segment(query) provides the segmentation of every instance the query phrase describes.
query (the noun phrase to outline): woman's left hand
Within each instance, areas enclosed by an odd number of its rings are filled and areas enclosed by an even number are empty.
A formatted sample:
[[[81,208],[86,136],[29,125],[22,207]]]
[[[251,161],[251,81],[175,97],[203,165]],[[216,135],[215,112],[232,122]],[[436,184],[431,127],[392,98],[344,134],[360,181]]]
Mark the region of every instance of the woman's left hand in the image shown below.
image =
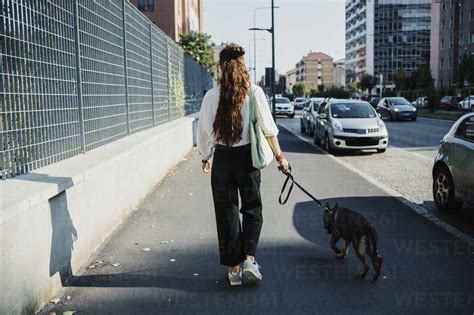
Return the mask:
[[[284,173],[287,173],[289,168],[289,162],[285,159],[284,159],[280,161],[279,164],[281,166]]]

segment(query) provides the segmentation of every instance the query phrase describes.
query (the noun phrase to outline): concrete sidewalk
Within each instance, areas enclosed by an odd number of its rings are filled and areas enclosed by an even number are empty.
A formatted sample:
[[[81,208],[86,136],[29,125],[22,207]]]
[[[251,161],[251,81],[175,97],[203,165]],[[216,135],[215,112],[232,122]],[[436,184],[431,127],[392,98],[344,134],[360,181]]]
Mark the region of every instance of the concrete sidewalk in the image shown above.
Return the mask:
[[[193,150],[162,183],[151,192],[138,209],[102,247],[79,274],[70,279],[60,302],[43,310],[45,314],[54,311],[58,314],[68,310],[75,311],[79,314],[130,314],[199,313],[230,314],[295,313],[332,314],[336,313],[365,314],[385,313],[390,314],[425,312],[432,314],[472,314],[474,307],[472,249],[424,219],[398,201],[302,142],[285,130],[281,130],[280,141],[298,181],[322,200],[350,207],[366,216],[375,226],[379,235],[379,248],[385,260],[380,280],[374,285],[368,280],[357,280],[356,275],[361,267],[351,248],[347,259],[337,260],[328,245],[329,237],[323,228],[322,213],[310,199],[296,188],[286,206],[280,206],[277,200],[284,178],[277,170],[275,163],[262,173],[262,191],[264,206],[264,225],[257,258],[262,267],[263,281],[261,285],[230,288],[226,276],[226,269],[218,265],[217,239],[209,176],[200,172],[200,156]]]

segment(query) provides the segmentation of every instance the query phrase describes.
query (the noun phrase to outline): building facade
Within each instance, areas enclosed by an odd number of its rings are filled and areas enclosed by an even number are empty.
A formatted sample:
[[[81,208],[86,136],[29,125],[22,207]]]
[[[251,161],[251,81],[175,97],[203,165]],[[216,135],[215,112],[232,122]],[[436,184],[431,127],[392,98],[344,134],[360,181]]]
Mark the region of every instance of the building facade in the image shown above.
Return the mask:
[[[286,73],[286,93],[288,94],[292,94],[293,92],[293,86],[296,82],[296,69],[292,69]]]
[[[202,32],[202,17],[203,15],[202,0],[128,0],[133,4],[141,11],[155,24],[169,36],[176,41],[180,41],[178,36],[192,31]]]
[[[432,4],[432,10],[431,51],[430,65],[436,88],[451,89],[458,88],[463,86],[465,82],[460,82],[458,71],[460,62],[466,53],[474,53],[474,1],[470,0],[446,0],[443,2],[436,2]]]
[[[346,83],[356,82],[365,74],[370,74],[378,77],[382,76],[386,85],[393,85],[396,73],[402,67],[408,77],[422,65],[426,65],[429,61],[430,47],[431,7],[432,0],[347,0],[346,5]]]
[[[345,73],[345,59],[340,59],[342,60],[336,60],[334,63],[334,86],[337,87],[344,87],[346,84],[345,79],[346,74]]]
[[[329,88],[334,86],[334,62],[332,57],[324,53],[320,52],[310,52],[307,56],[303,57],[296,65],[296,82],[304,82],[307,86],[309,90],[319,90],[320,85],[325,87],[323,88]]]

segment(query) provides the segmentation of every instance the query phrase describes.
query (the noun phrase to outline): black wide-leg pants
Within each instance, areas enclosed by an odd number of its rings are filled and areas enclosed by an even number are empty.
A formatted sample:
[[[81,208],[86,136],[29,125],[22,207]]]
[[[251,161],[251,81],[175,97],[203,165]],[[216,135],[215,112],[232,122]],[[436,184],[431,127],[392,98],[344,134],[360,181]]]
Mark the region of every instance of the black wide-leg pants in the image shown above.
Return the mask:
[[[220,264],[228,266],[236,266],[244,260],[246,255],[255,256],[259,238],[263,222],[260,189],[260,170],[253,167],[252,162],[250,145],[234,147],[226,147],[217,145],[215,150],[212,168],[211,181],[219,244]],[[241,202],[240,212],[242,216],[242,223],[240,222],[239,207],[239,194]]]

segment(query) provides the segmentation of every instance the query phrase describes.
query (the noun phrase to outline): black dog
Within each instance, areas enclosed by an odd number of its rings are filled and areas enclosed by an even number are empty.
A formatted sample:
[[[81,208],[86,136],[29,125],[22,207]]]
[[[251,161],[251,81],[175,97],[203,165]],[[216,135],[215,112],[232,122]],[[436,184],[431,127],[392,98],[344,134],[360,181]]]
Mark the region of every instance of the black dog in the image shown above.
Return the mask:
[[[366,254],[371,258],[374,271],[372,280],[375,281],[379,278],[383,258],[378,254],[377,245],[377,235],[375,230],[363,216],[353,211],[346,208],[340,207],[336,204],[332,209],[326,204],[326,209],[323,215],[324,223],[324,227],[332,236],[330,242],[331,247],[337,255],[337,257],[342,259],[348,254],[350,243],[352,243],[357,256],[363,265],[363,270],[359,275],[360,278],[365,278],[369,268],[364,255]],[[342,250],[337,247],[337,243],[340,238],[345,240],[344,248]]]

